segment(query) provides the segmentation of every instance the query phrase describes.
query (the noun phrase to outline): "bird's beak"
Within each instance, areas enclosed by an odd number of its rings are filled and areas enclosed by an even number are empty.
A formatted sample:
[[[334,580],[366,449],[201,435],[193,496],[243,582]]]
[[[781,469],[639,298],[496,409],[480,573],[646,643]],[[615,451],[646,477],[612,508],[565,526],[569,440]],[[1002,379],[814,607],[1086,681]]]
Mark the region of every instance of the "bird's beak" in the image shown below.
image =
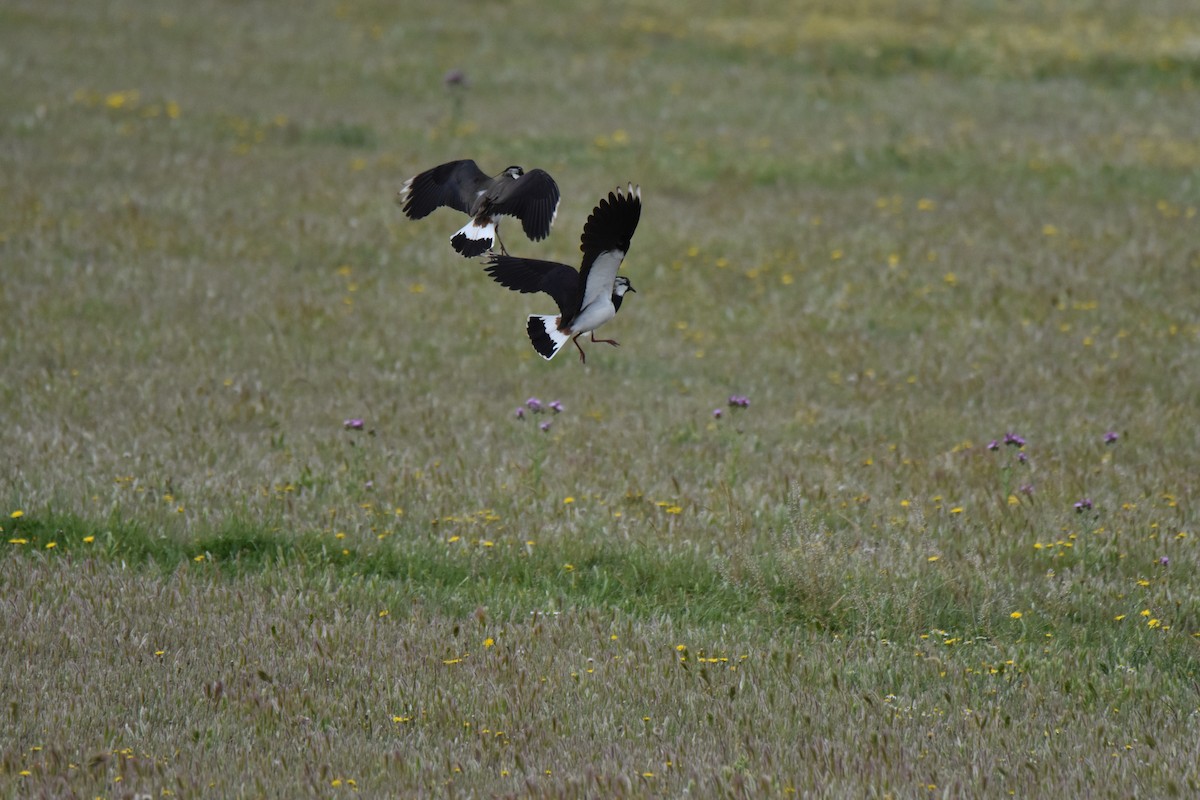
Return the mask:
[[[630,284],[626,287],[628,291],[636,293],[636,289]]]

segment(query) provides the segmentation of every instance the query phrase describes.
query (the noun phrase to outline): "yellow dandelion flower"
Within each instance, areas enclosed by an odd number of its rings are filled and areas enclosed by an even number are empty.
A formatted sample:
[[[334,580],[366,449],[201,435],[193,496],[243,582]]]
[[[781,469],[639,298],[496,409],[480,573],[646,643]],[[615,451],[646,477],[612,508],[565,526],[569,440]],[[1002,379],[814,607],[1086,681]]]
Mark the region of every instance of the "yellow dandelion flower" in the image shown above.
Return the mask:
[[[10,514],[10,518],[14,519],[18,519],[24,516],[25,512],[19,509],[14,511]]]
[[[563,565],[564,571],[570,572],[575,570],[574,564],[567,563]]]
[[[196,563],[202,562],[205,560],[206,556],[203,554],[199,554],[193,558],[193,561],[198,562]]]
[[[85,543],[93,543],[95,540],[95,536],[90,535],[83,538],[82,541]]]
[[[383,609],[378,612],[378,617],[383,618],[389,616],[390,613],[388,609]]]
[[[46,549],[52,549],[57,547],[57,542],[51,541],[52,542],[48,542],[45,546]]]
[[[961,514],[964,510],[962,506],[956,506],[950,509],[950,514]]]
[[[486,649],[494,646],[495,642],[492,637],[489,637],[484,640],[483,645]]]
[[[1015,619],[1022,619],[1023,613],[1019,611],[1015,611],[1010,614],[1010,618]]]
[[[687,650],[687,646],[684,644],[680,644],[675,647],[675,649],[680,652],[683,652]]]
[[[927,561],[930,562],[935,562],[939,560],[941,556],[937,555],[933,555],[928,557]]]
[[[573,496],[569,496],[564,498],[563,503],[566,504],[572,504],[575,502],[575,498]]]
[[[930,211],[936,208],[936,203],[932,199],[926,198],[922,198],[918,200],[917,207],[919,211]]]
[[[1148,617],[1151,615],[1151,611],[1149,609],[1145,609],[1140,612],[1140,615],[1144,617]]]
[[[1156,618],[1150,618],[1147,623],[1148,627],[1152,629],[1161,627],[1162,624],[1160,620]]]
[[[1127,615],[1123,614],[1121,614],[1114,617],[1114,621],[1121,621],[1126,618]]]

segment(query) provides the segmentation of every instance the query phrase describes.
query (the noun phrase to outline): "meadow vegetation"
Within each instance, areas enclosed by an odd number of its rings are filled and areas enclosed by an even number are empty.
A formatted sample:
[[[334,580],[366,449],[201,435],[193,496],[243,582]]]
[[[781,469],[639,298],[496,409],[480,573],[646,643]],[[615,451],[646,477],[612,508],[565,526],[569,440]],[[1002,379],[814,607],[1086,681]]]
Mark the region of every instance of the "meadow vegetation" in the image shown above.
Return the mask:
[[[1200,791],[1200,530],[1196,508],[1200,456],[1199,175],[1200,24],[1190,2],[752,2],[736,14],[718,2],[536,2],[82,3],[21,0],[0,9],[0,670],[0,795],[11,797],[677,796],[724,797],[1190,796]],[[458,215],[406,221],[391,200],[406,176],[463,156],[494,173],[511,164],[548,169],[564,191],[556,228],[543,244],[506,237],[512,254],[575,262],[582,223],[599,196],[628,180],[641,185],[645,209],[624,269],[637,289],[604,332],[623,344],[542,362],[523,335],[525,314],[552,311],[550,298],[504,292],[448,246]]]

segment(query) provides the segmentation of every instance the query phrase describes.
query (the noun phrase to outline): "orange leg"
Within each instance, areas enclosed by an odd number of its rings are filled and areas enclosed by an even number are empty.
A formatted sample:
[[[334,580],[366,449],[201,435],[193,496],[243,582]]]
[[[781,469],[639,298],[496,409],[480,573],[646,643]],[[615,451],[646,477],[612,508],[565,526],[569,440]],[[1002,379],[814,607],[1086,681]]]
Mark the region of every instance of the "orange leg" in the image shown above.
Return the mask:
[[[595,339],[594,330],[591,334],[591,341],[595,343],[607,343],[613,346],[620,346],[616,340],[610,339]]]

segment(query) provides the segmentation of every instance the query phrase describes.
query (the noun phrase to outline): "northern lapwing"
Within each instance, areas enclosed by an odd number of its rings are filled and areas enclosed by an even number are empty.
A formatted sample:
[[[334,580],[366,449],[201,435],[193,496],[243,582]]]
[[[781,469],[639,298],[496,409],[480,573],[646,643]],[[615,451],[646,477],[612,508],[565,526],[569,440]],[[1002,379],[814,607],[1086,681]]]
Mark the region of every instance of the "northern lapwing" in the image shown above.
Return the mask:
[[[498,244],[502,252],[507,252],[498,236],[499,217],[507,215],[520,219],[525,233],[530,240],[538,241],[547,237],[555,219],[560,198],[559,188],[551,176],[541,169],[524,170],[519,166],[511,166],[494,177],[489,177],[470,159],[446,163],[416,175],[405,182],[395,199],[408,217],[415,220],[422,219],[441,206],[451,207],[470,216],[471,220],[450,238],[453,248],[466,258],[481,255]]]
[[[591,333],[591,342],[602,342],[617,346],[617,340],[595,338],[594,330],[613,318],[621,306],[625,293],[636,291],[626,277],[617,275],[639,221],[641,212],[640,188],[629,185],[625,193],[619,188],[600,200],[585,224],[581,238],[582,263],[579,271],[566,264],[493,254],[488,259],[485,271],[502,286],[524,293],[545,292],[553,298],[559,307],[559,315],[529,315],[527,325],[527,332],[535,350],[546,360],[552,359],[568,340],[574,341],[582,363],[587,360],[578,340],[583,333]]]

